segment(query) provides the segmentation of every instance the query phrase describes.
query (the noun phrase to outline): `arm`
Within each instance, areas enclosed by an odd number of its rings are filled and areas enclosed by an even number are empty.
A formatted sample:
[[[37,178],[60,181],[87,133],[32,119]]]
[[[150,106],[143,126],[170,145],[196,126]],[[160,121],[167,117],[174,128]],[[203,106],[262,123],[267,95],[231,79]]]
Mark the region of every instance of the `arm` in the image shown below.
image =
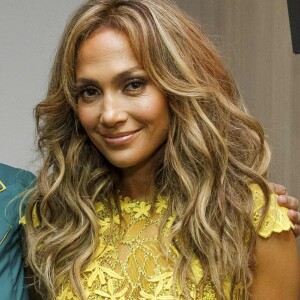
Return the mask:
[[[298,212],[299,204],[299,200],[295,198],[288,195],[286,187],[282,185],[271,183],[270,182],[269,186],[272,192],[276,193],[279,197],[278,198],[278,204],[285,207],[289,209],[288,216],[295,226],[294,230],[293,230],[296,237],[300,235],[300,212]]]
[[[285,299],[294,300],[299,299],[300,293],[300,265],[295,238],[291,230],[290,232],[274,233],[267,239],[258,237],[255,255],[255,265],[253,277],[253,283],[250,291],[252,296],[251,299],[256,300],[266,300],[264,299],[281,300]]]

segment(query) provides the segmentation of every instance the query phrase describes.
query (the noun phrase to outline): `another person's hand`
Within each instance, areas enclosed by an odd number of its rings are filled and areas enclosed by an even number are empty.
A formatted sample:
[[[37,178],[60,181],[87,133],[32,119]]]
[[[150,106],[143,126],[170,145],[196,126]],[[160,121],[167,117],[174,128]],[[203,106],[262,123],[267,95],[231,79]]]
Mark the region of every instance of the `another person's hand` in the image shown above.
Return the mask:
[[[289,209],[288,214],[288,216],[295,226],[294,231],[295,236],[298,237],[300,234],[300,212],[298,212],[299,204],[299,200],[293,197],[288,195],[286,187],[282,185],[273,183],[269,183],[269,186],[272,192],[276,193],[279,197],[278,198],[278,204],[285,207]]]

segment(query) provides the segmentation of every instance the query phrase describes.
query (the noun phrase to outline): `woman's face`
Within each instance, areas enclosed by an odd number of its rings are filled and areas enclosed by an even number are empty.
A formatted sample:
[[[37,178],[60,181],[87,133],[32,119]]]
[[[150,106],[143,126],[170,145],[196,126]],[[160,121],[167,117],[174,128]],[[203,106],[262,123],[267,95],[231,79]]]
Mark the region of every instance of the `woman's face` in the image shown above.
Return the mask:
[[[150,79],[135,57],[129,43],[127,36],[123,33],[114,29],[102,28],[95,33],[82,44],[79,50],[78,61],[76,68],[76,84],[78,91],[78,111],[80,121],[90,139],[100,152],[114,165],[119,168],[139,168],[153,159],[155,154],[166,139],[169,122],[169,113],[165,95],[158,88]]]

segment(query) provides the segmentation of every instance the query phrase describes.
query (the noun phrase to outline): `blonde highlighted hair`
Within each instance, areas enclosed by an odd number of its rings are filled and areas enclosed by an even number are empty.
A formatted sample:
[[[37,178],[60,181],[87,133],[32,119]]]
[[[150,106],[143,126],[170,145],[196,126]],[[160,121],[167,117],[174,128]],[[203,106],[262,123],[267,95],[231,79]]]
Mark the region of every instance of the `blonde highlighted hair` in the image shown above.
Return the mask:
[[[179,252],[179,258],[175,268],[175,274],[185,291],[192,255],[196,255],[200,260],[205,274],[198,288],[203,288],[208,281],[213,282],[218,299],[226,299],[222,284],[229,273],[232,279],[231,293],[246,299],[250,296],[248,290],[252,279],[250,263],[256,236],[250,217],[252,205],[249,184],[254,182],[260,185],[267,197],[268,189],[265,181],[270,155],[261,126],[247,113],[235,83],[223,64],[217,50],[195,22],[168,0],[89,0],[78,8],[71,18],[60,41],[51,74],[47,96],[35,109],[38,137],[38,146],[43,158],[43,164],[26,210],[28,251],[27,260],[37,277],[47,297],[53,300],[65,279],[70,279],[73,289],[80,299],[85,299],[80,277],[80,272],[92,258],[99,239],[98,225],[94,205],[96,201],[110,199],[119,187],[121,179],[117,169],[110,165],[88,138],[78,121],[75,82],[76,62],[80,45],[99,28],[105,26],[114,28],[123,32],[128,36],[133,51],[141,65],[151,78],[166,95],[170,112],[170,126],[164,152],[155,174],[155,188],[158,194],[163,194],[171,200],[165,219],[172,213],[178,215],[171,234]],[[36,228],[31,217],[34,207],[38,208],[40,225]]]

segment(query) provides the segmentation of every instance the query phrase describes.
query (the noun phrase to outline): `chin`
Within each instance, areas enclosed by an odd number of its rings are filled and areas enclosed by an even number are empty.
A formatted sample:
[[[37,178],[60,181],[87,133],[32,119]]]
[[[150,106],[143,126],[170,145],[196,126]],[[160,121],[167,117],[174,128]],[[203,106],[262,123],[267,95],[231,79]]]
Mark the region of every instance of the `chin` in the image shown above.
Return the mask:
[[[125,169],[133,167],[136,165],[137,165],[137,163],[131,162],[127,160],[119,161],[121,160],[109,160],[110,164],[117,168],[121,169]]]

